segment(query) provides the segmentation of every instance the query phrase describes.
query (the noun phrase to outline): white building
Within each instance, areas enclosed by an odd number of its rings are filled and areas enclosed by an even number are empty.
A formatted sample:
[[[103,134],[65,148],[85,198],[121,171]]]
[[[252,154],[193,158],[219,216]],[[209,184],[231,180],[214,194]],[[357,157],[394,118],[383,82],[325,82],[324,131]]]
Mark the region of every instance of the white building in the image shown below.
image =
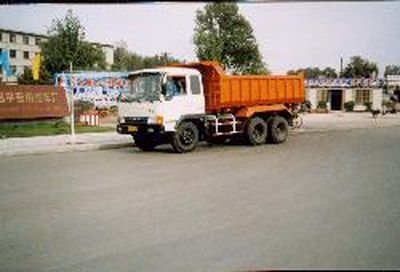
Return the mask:
[[[0,52],[5,49],[9,50],[10,60],[10,64],[12,72],[17,75],[22,74],[25,68],[32,68],[32,60],[36,54],[40,52],[41,50],[39,46],[40,42],[45,41],[48,37],[45,35],[33,33],[12,30],[4,29],[0,29]],[[92,43],[95,47],[101,48],[105,55],[107,67],[109,69],[114,62],[114,53],[113,46],[108,44]]]
[[[336,110],[340,111],[345,109],[344,104],[351,101],[355,102],[354,111],[365,111],[367,108],[366,104],[370,102],[373,109],[382,109],[383,89],[383,80],[367,79],[356,79],[340,78],[338,79],[313,79],[305,80],[305,99],[310,101],[312,110],[316,110],[320,101],[327,104],[327,110]]]
[[[389,94],[394,94],[394,92],[399,91],[400,91],[400,75],[387,75],[386,78],[387,89]]]

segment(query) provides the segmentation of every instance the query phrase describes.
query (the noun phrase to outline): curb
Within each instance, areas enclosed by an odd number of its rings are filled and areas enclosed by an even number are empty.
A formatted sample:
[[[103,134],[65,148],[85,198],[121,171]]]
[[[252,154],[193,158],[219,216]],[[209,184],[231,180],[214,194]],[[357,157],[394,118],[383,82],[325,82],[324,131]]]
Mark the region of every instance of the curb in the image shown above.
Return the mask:
[[[88,143],[88,144],[65,145],[60,147],[58,146],[43,148],[39,150],[20,150],[1,153],[0,152],[0,156],[9,157],[13,156],[34,155],[39,155],[53,153],[64,153],[78,151],[102,150],[115,149],[123,148],[128,147],[134,147],[133,142],[125,143],[116,143],[96,144],[92,144]]]
[[[400,124],[393,124],[389,125],[380,125],[364,127],[345,127],[325,128],[313,128],[315,129],[309,128],[301,128],[292,130],[291,134],[298,134],[317,133],[335,132],[342,131],[349,131],[369,129],[378,129],[395,127],[399,127],[400,125]]]

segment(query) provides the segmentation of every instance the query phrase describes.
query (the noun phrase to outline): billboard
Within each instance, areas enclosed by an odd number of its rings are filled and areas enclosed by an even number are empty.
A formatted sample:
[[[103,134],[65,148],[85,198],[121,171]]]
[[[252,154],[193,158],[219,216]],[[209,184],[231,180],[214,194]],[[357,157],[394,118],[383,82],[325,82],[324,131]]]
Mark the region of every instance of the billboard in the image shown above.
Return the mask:
[[[75,72],[73,73],[60,73],[55,75],[55,85],[64,87],[67,93],[68,99],[71,95],[71,91],[73,94],[73,100],[79,100],[90,101],[98,108],[106,108],[117,105],[117,98],[122,93],[127,92],[128,88],[128,80],[127,82],[128,72]]]

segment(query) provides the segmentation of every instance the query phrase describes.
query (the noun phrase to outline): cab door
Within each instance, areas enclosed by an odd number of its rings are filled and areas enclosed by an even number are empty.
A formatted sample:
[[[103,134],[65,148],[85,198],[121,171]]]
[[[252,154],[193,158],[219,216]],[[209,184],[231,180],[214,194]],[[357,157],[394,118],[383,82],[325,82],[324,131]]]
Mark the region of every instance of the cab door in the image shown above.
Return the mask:
[[[205,112],[205,99],[203,93],[203,88],[201,79],[200,75],[188,75],[189,79],[190,93],[190,101],[192,108],[193,114],[204,114]]]
[[[205,110],[204,103],[204,98],[202,92],[202,87],[200,77],[197,75],[167,75],[166,79],[164,100],[162,104],[162,109],[164,120],[165,131],[175,131],[175,124],[183,117],[189,115],[203,114]]]

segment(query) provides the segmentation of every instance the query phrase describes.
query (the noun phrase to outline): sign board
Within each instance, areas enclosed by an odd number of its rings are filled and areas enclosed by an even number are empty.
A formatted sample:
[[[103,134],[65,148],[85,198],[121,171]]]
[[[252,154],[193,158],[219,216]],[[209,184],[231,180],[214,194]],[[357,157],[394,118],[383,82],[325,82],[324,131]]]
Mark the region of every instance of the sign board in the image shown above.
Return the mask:
[[[82,72],[66,73],[55,74],[55,85],[64,87],[67,93],[69,99],[72,90],[74,99],[75,100],[91,101],[97,108],[107,108],[117,105],[117,98],[120,94],[128,91],[128,79],[127,81],[128,73],[126,72],[95,72],[86,71]]]
[[[339,88],[352,88],[356,87],[375,88],[381,88],[383,85],[383,80],[378,79],[360,78],[341,78],[333,79],[321,78],[319,79],[306,79],[305,82],[305,86],[308,87],[316,87]]]
[[[55,87],[51,85],[6,85],[4,86],[0,86],[0,119],[30,119],[50,117],[63,117],[69,114],[65,92],[62,87]]]

